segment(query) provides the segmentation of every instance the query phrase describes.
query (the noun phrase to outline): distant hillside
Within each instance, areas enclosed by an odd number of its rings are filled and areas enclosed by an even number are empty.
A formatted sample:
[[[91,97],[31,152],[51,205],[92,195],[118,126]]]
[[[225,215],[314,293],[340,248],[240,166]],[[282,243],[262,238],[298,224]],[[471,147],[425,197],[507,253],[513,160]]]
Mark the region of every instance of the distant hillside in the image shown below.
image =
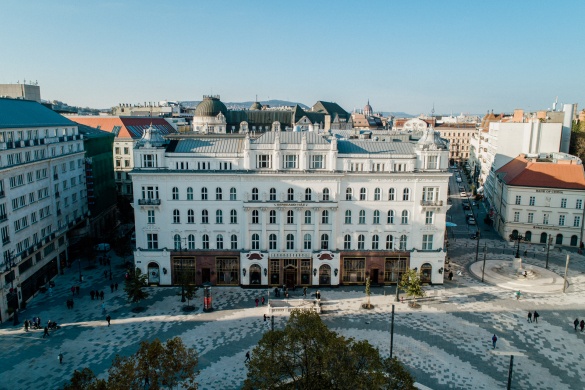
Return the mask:
[[[385,116],[391,115],[391,116],[399,118],[412,118],[416,116],[403,112],[382,112],[382,115]]]
[[[310,107],[302,103],[286,101],[282,100],[272,99],[265,101],[259,101],[263,105],[269,105],[270,107],[289,106],[293,106],[297,104],[302,108],[306,110],[311,108]],[[247,109],[255,102],[251,101],[246,101],[244,102],[224,102],[225,106],[231,109]],[[180,101],[181,104],[186,107],[196,107],[201,101]]]

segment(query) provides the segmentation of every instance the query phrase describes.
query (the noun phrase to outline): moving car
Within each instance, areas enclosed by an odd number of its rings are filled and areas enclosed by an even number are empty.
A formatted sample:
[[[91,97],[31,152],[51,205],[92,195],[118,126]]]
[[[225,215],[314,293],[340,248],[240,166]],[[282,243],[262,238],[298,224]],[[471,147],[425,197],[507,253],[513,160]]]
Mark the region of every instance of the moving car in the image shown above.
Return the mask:
[[[464,197],[468,196],[467,195],[465,191],[461,191],[460,194],[460,196]]]

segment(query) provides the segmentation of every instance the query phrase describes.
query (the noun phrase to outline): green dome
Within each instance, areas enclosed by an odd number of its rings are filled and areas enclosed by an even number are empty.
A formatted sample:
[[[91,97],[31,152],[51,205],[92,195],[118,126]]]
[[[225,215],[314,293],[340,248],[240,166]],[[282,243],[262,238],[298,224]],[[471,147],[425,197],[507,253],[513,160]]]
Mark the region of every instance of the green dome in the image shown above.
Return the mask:
[[[219,97],[211,96],[204,96],[204,99],[197,106],[195,110],[195,117],[216,117],[220,112],[224,115],[228,114],[227,113],[227,109],[225,105],[219,100]]]
[[[256,101],[257,102],[255,102],[251,105],[250,110],[262,110],[263,107],[262,104]]]

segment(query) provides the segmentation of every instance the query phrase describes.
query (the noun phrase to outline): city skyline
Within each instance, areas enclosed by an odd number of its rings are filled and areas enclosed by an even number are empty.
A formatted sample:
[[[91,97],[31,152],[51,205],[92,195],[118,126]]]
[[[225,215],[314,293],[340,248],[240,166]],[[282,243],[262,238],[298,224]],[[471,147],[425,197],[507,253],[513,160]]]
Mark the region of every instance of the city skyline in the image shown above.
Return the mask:
[[[581,31],[578,17],[585,11],[585,3],[566,1],[551,7],[535,2],[472,4],[419,2],[415,4],[392,2],[336,2],[334,6],[303,1],[285,4],[260,1],[246,3],[176,2],[171,7],[151,1],[132,3],[110,1],[80,5],[73,2],[50,4],[38,1],[23,5],[15,0],[2,4],[3,13],[16,16],[6,19],[0,27],[2,83],[38,81],[43,99],[57,99],[73,105],[106,108],[122,103],[168,100],[200,100],[202,95],[217,94],[226,102],[277,99],[293,101],[311,105],[318,100],[334,101],[349,111],[362,108],[369,99],[375,111],[400,111],[415,115],[429,112],[483,114],[488,110],[510,112],[516,108],[532,111],[550,108],[558,95],[559,103],[577,103],[582,110],[584,82],[579,72],[584,54],[577,50]]]

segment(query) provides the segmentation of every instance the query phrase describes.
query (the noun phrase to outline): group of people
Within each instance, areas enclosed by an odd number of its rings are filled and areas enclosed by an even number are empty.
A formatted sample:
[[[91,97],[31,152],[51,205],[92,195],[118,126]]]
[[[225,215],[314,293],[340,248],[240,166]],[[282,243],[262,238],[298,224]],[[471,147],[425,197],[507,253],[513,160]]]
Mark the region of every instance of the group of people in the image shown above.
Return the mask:
[[[71,287],[72,296],[77,295],[79,296],[80,292],[80,287],[79,285],[75,285]]]
[[[94,300],[94,296],[96,300],[104,300],[104,291],[92,290],[90,292],[91,300]]]
[[[583,332],[585,327],[585,320],[581,319],[580,323],[578,318],[577,317],[574,321],[574,327],[576,332],[578,326],[580,327],[580,331]]]
[[[260,299],[258,298],[255,299],[255,303],[257,308],[259,303],[260,301],[262,306],[265,304],[265,298],[263,295]]]
[[[67,308],[69,309],[73,309],[74,305],[74,300],[72,299],[67,299],[66,304],[67,304]]]
[[[33,319],[31,320],[26,319],[24,322],[24,327],[26,332],[30,331],[29,330],[29,328],[32,329],[39,329],[43,326],[41,326],[41,321],[40,317],[33,317]]]
[[[536,323],[538,323],[539,313],[535,310],[534,312],[530,311],[528,313],[528,322],[532,323],[533,321]]]

